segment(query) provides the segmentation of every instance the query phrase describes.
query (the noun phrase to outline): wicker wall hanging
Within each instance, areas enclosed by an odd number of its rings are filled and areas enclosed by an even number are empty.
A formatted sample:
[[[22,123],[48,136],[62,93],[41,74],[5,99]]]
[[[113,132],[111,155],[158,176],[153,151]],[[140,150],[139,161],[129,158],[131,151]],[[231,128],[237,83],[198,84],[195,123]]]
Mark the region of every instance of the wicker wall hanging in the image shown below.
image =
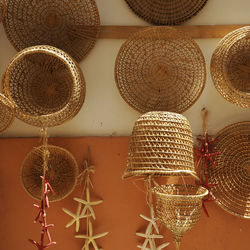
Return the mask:
[[[149,112],[141,116],[137,121],[134,126],[131,138],[126,170],[123,177],[125,178],[135,176],[147,176],[151,175],[156,176],[183,175],[192,175],[196,177],[194,166],[193,153],[193,144],[191,128],[187,119],[183,115],[167,112]]]
[[[93,47],[99,35],[100,27],[100,20],[98,11],[95,0],[81,0],[77,1],[65,0],[46,0],[42,1],[38,0],[29,1],[25,0],[7,0],[7,14],[3,24],[7,35],[11,43],[18,51],[30,46],[44,44],[54,46],[63,50],[70,54],[75,60],[80,61]]]
[[[214,156],[214,160],[216,168],[209,166],[209,172],[210,180],[218,185],[211,188],[212,195],[216,200],[217,204],[230,213],[241,217],[250,219],[250,122],[243,122],[239,123],[236,123],[229,126],[218,132],[215,138],[215,145],[217,150],[222,153]]]
[[[213,81],[216,88],[223,97],[228,101],[241,107],[246,108],[250,108],[250,77],[249,79],[250,71],[250,45],[249,41],[250,37],[250,25],[236,30],[230,33],[222,39],[216,48],[212,56],[210,68]]]
[[[194,16],[203,8],[207,1],[208,0],[187,0],[183,1],[177,0],[164,1],[160,0],[125,0],[130,8],[132,9],[134,13],[143,19],[150,23],[157,25],[177,25],[182,23],[186,21]]]
[[[0,21],[1,23],[4,18],[6,13],[6,4],[5,0],[0,0]]]
[[[17,54],[9,64],[5,73],[4,84],[4,91],[6,96],[15,104],[16,117],[31,125],[42,127],[49,127],[59,125],[74,117],[78,112],[82,106],[85,95],[85,84],[83,76],[79,67],[70,56],[61,50],[50,46],[33,46],[25,49]]]
[[[116,83],[121,95],[128,104],[136,110],[142,113],[154,110],[169,111],[180,113],[186,110],[193,105],[200,95],[204,87],[206,77],[205,68],[205,61],[201,51],[196,42],[185,34],[171,27],[148,27],[132,35],[122,46],[116,59],[115,72]]]
[[[78,175],[78,168],[76,160],[70,152],[60,147],[48,145],[49,156],[47,165],[48,167],[48,179],[54,191],[54,195],[49,194],[50,201],[58,201],[63,199],[70,194],[73,190],[76,184]],[[26,191],[30,195],[34,198],[39,200],[41,197],[42,183],[41,176],[43,176],[44,161],[43,158],[43,146],[35,148],[28,153],[22,164],[21,173],[21,181]]]
[[[156,197],[156,211],[157,215],[160,220],[173,234],[176,245],[176,249],[179,249],[182,237],[189,230],[197,223],[200,217],[202,204],[202,198],[208,194],[208,192],[205,188],[189,185],[176,185],[166,185],[160,186],[153,188],[153,192],[155,193]]]
[[[2,94],[0,94],[0,133],[1,133],[8,129],[12,123],[14,119],[14,107],[12,103]]]

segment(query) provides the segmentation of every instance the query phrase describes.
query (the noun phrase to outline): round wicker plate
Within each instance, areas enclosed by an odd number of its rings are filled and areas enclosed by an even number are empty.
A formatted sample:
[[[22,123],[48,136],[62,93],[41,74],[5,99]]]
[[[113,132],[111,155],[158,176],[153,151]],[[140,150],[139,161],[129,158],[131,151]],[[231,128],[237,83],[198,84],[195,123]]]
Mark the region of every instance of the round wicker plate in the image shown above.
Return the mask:
[[[116,83],[121,95],[128,104],[136,110],[142,113],[150,111],[170,111],[180,113],[186,110],[193,105],[200,95],[205,85],[206,75],[205,61],[202,53],[196,42],[185,34],[171,27],[148,27],[132,35],[122,46],[116,59],[115,72]]]
[[[76,1],[68,0],[34,0],[30,1],[24,0],[7,0],[7,14],[3,23],[7,35],[11,43],[18,51],[30,46],[41,45],[41,44],[50,45],[62,49],[68,53],[77,61],[81,61],[93,47],[99,35],[100,27],[100,20],[98,11],[95,0],[80,0]]]
[[[83,76],[79,67],[70,56],[61,50],[50,46],[36,46],[27,48],[16,55],[12,60],[5,71],[4,82],[4,91],[6,95],[15,105],[15,109],[16,117],[25,122],[32,125],[42,127],[50,127],[59,125],[74,117],[82,107],[85,95],[85,84]]]
[[[250,45],[249,41],[250,37],[250,25],[236,30],[230,33],[222,39],[216,48],[212,56],[210,68],[213,81],[216,88],[223,97],[228,101],[241,107],[246,108],[250,108]]]
[[[12,123],[14,119],[14,105],[2,94],[0,94],[0,133],[2,133],[9,128]]]
[[[160,0],[125,0],[130,8],[134,11],[134,13],[146,21],[153,24],[158,25],[177,25],[182,23],[186,21],[194,16],[203,8],[207,1],[208,0],[183,0],[185,1],[175,0],[166,1]]]
[[[4,18],[6,13],[6,4],[5,0],[0,0],[0,21],[1,23]]]
[[[49,153],[48,166],[48,180],[52,187],[55,193],[53,196],[50,192],[49,195],[49,201],[58,201],[63,199],[70,194],[73,190],[77,182],[78,172],[78,166],[76,161],[72,154],[68,151],[63,148],[51,145],[49,145],[48,148]],[[40,176],[44,175],[43,174],[43,147],[41,146],[35,148],[27,154],[22,164],[21,173],[21,181],[25,190],[30,195],[34,198],[39,200],[41,199],[42,181]]]
[[[216,150],[221,154],[214,156],[214,160],[217,167],[209,166],[209,172],[211,183],[217,183],[217,185],[211,189],[211,194],[216,200],[217,204],[230,213],[241,217],[250,219],[250,122],[241,122],[228,126],[219,132],[216,136]]]

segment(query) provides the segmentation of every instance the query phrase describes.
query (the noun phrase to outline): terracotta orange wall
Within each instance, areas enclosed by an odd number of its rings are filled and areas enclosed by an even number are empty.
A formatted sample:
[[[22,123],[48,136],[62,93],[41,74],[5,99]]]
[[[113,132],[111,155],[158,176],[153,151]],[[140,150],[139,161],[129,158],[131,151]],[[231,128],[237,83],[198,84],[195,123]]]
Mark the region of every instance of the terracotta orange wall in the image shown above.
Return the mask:
[[[93,179],[96,194],[96,198],[104,198],[104,203],[95,207],[97,219],[94,223],[95,233],[110,231],[109,235],[96,241],[102,248],[108,250],[132,250],[139,249],[135,246],[139,243],[139,238],[135,236],[135,232],[139,230],[143,231],[145,223],[139,216],[140,212],[147,215],[148,211],[145,200],[145,195],[142,191],[143,186],[140,181],[123,181],[121,177],[125,167],[129,141],[128,137],[111,138],[89,137],[85,138],[51,138],[49,143],[64,147],[73,153],[80,165],[87,156],[87,147],[91,147],[92,162],[96,167],[96,173]],[[27,250],[36,249],[27,241],[28,237],[39,241],[40,231],[40,226],[32,223],[36,213],[32,205],[35,201],[27,195],[20,183],[20,166],[25,156],[32,148],[40,144],[39,139],[35,138],[28,139],[0,139],[0,212],[1,216],[0,225],[0,250]],[[249,221],[228,214],[214,204],[207,205],[211,217],[207,218],[203,213],[200,221],[193,229],[184,236],[181,249],[190,250],[250,250],[250,225]],[[77,204],[71,199],[82,192],[78,186],[71,195],[62,201],[53,204],[48,212],[48,223],[55,223],[55,228],[51,229],[52,238],[57,241],[57,245],[48,249],[61,250],[80,250],[83,244],[83,240],[74,238],[74,228],[65,229],[65,225],[71,218],[62,212],[61,208],[64,207],[74,211]],[[167,249],[174,250],[171,233],[162,227],[162,231],[165,236],[165,241],[171,241],[170,245]]]

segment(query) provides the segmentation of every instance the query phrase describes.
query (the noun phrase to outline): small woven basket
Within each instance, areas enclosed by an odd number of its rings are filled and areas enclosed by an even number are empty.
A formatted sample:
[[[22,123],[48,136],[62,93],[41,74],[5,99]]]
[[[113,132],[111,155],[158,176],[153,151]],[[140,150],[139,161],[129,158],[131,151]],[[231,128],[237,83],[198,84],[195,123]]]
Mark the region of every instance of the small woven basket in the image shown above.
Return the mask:
[[[211,61],[210,67],[211,71],[211,75],[215,86],[219,93],[228,101],[241,107],[246,108],[250,108],[250,80],[249,76],[250,72],[250,45],[249,41],[250,37],[250,25],[236,30],[230,33],[223,38],[218,45],[215,50],[212,56]]]
[[[250,219],[250,121],[246,122],[242,122],[233,124],[226,127],[217,133],[215,137],[215,141],[216,151],[220,152],[220,154],[213,157],[216,167],[209,165],[209,178],[211,183],[216,183],[217,185],[211,188],[211,193],[217,204],[229,213],[243,218]]]
[[[5,0],[0,0],[0,22],[2,22],[5,16],[6,12],[6,4]]]
[[[23,50],[28,47],[42,44],[56,47],[65,51],[73,57],[77,61],[82,60],[94,46],[99,35],[100,29],[100,18],[95,0],[81,0],[77,1],[67,0],[34,0],[30,1],[24,0],[7,0],[7,14],[3,23],[8,38],[17,51]]]
[[[188,120],[183,116],[177,113],[153,111],[155,112],[149,112],[141,116],[137,121],[134,126],[131,138],[126,169],[123,176],[125,178],[136,176],[158,176],[181,175],[192,175],[196,178],[193,156],[193,142],[191,129]]]
[[[78,172],[78,166],[76,161],[72,154],[68,151],[63,148],[51,145],[48,145],[49,156],[48,161],[48,180],[54,190],[55,194],[53,195],[49,192],[49,201],[58,201],[63,199],[71,193],[75,187],[77,182]],[[21,173],[21,181],[25,190],[30,195],[34,198],[40,200],[41,198],[42,184],[42,180],[40,176],[43,176],[43,169],[44,165],[43,158],[43,146],[34,148],[31,152],[30,151],[27,155],[22,164]]]
[[[188,185],[179,185],[173,184],[171,185],[166,185],[158,186],[153,188],[153,193],[155,193],[156,199],[156,215],[165,226],[173,233],[174,239],[176,243],[176,248],[179,249],[182,237],[189,230],[199,221],[201,213],[202,201],[203,197],[209,193],[205,188],[196,186]]]
[[[165,1],[159,0],[125,0],[130,8],[140,17],[146,21],[153,24],[158,25],[177,25],[182,23],[186,21],[196,15],[206,4],[207,0],[186,0],[182,1],[178,0]]]
[[[0,133],[2,133],[10,127],[14,119],[14,105],[2,94],[0,94]]]
[[[70,56],[61,50],[53,47],[52,46],[36,46],[27,48],[17,54],[12,60],[8,66],[3,80],[4,92],[9,99],[14,103],[15,107],[16,117],[25,122],[32,125],[42,127],[50,127],[59,125],[73,118],[79,111],[83,104],[85,96],[85,84],[83,76],[79,67]]]

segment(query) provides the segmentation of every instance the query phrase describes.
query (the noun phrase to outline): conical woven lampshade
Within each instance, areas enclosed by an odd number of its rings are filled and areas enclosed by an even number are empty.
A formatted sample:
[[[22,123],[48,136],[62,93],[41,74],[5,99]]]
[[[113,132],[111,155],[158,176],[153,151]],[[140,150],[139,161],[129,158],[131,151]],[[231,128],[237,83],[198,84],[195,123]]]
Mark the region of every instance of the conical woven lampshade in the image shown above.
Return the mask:
[[[156,197],[156,212],[157,216],[164,225],[173,233],[174,239],[176,243],[176,249],[179,249],[182,237],[189,230],[197,223],[200,217],[202,204],[202,198],[208,194],[208,192],[205,188],[196,186],[188,185],[177,185],[174,184],[170,185],[164,185],[153,188],[153,192],[155,193]]]
[[[0,0],[0,21],[1,23],[4,18],[6,11],[6,4],[5,0]]]
[[[136,176],[147,176],[151,175],[158,176],[181,175],[192,175],[196,177],[193,156],[193,144],[191,128],[187,119],[180,114],[168,112],[154,111],[142,115],[137,121],[134,126],[131,138],[126,170],[123,176],[124,178]]]
[[[2,94],[0,94],[0,133],[1,133],[8,129],[12,123],[14,119],[14,105]]]

